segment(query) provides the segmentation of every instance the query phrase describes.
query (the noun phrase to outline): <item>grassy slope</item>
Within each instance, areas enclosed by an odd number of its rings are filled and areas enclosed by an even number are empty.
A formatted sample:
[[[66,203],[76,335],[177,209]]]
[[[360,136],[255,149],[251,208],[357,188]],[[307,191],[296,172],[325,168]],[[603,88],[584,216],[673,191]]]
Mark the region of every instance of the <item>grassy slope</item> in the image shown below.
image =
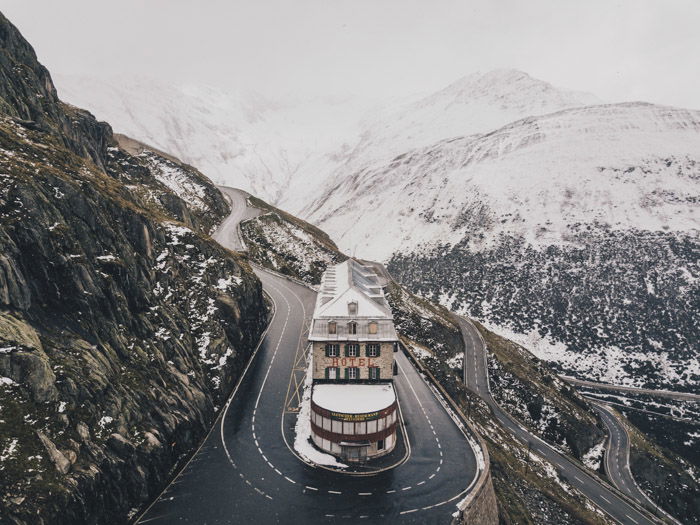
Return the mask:
[[[603,424],[588,402],[572,387],[558,378],[543,362],[522,347],[485,329],[482,325],[476,323],[489,349],[489,371],[492,393],[502,407],[545,440],[565,450],[580,460],[586,452],[603,440],[605,436]]]
[[[494,420],[485,403],[465,387],[461,379],[462,372],[461,367],[452,367],[446,361],[463,351],[460,331],[446,309],[414,295],[394,283],[390,283],[388,296],[404,343],[428,351],[434,355],[422,358],[423,362],[470,418],[486,441],[489,449],[493,481],[500,507],[500,516],[503,523],[521,524],[548,523],[605,523],[606,519],[587,507],[585,499],[577,493],[563,480],[557,478],[550,467],[535,460],[527,461],[527,450]]]
[[[258,264],[284,274],[297,278],[310,285],[320,284],[320,278],[327,266],[341,262],[347,258],[326,234],[314,226],[268,204],[260,199],[250,196],[249,203],[267,213],[241,223],[241,232],[247,245],[250,258]]]

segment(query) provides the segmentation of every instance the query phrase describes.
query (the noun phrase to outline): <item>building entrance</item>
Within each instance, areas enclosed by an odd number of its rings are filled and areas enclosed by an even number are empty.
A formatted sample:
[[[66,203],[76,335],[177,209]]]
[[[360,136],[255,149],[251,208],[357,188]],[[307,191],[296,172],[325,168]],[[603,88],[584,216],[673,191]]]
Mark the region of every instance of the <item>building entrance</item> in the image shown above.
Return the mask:
[[[368,444],[341,444],[341,456],[348,461],[358,462],[365,461],[368,455]]]

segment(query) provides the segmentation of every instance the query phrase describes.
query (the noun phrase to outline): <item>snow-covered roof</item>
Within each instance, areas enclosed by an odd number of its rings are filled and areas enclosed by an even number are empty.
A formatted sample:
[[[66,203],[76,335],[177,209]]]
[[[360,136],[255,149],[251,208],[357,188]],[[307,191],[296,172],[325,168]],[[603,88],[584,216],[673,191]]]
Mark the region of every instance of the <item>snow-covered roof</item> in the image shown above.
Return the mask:
[[[396,401],[396,395],[392,383],[383,383],[381,384],[314,384],[312,394],[312,400],[316,405],[329,411],[347,414],[364,414],[386,409]]]
[[[321,284],[317,297],[309,340],[316,341],[350,340],[355,341],[396,341],[398,337],[395,330],[392,313],[377,275],[373,269],[353,259],[349,259],[342,263],[328,268],[321,278]],[[334,333],[329,333],[328,324],[336,322],[336,329]],[[350,332],[349,322],[355,322],[354,334]],[[376,325],[376,331],[370,331],[370,324]]]
[[[329,318],[367,317],[392,319],[392,314],[375,271],[351,258],[344,262],[328,268],[323,274],[315,308],[314,318],[324,317]],[[349,307],[350,303],[357,303],[357,311],[352,314]]]

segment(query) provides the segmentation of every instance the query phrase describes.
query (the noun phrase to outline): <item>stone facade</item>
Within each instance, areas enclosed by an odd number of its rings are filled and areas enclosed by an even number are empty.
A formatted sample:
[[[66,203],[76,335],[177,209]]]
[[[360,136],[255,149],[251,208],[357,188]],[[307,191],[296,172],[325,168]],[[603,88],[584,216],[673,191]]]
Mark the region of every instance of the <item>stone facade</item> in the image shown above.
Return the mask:
[[[391,380],[393,377],[394,343],[374,343],[380,345],[379,357],[367,357],[366,347],[367,343],[348,342],[359,346],[359,357],[346,357],[346,342],[333,342],[329,344],[338,344],[338,357],[326,357],[326,342],[313,342],[313,380],[327,380],[326,368],[335,368],[339,370],[336,379],[343,380],[346,376],[345,368],[354,367],[358,368],[359,376],[357,380],[370,380],[370,368],[379,367],[379,380]]]

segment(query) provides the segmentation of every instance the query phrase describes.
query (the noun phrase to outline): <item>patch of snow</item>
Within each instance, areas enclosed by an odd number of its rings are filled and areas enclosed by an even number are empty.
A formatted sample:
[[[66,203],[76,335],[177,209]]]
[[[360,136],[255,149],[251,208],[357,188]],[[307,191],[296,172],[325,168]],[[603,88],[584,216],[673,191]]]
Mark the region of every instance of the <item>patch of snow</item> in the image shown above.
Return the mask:
[[[340,462],[332,455],[322,452],[316,448],[311,443],[311,402],[312,380],[312,362],[310,359],[309,362],[304,382],[304,387],[302,399],[295,426],[295,433],[294,448],[302,458],[312,463],[341,468],[347,467],[347,465]]]
[[[205,200],[206,196],[206,187],[195,180],[195,174],[172,161],[168,160],[156,155],[146,149],[140,156],[146,163],[154,177],[166,186],[182,199],[194,208],[203,211],[208,210],[208,206]]]
[[[17,450],[17,446],[19,442],[18,438],[13,438],[0,455],[0,462],[3,462],[12,457]]]
[[[463,365],[464,355],[463,351],[450,358],[446,361],[446,364],[451,368],[462,369]]]
[[[230,276],[226,279],[220,278],[218,281],[216,288],[223,291],[228,291],[231,287],[235,285],[239,285],[242,283],[242,279],[237,276]]]
[[[603,440],[593,447],[587,452],[583,455],[582,460],[585,466],[594,471],[597,471],[600,467],[601,462],[603,458],[605,446],[605,440]]]

